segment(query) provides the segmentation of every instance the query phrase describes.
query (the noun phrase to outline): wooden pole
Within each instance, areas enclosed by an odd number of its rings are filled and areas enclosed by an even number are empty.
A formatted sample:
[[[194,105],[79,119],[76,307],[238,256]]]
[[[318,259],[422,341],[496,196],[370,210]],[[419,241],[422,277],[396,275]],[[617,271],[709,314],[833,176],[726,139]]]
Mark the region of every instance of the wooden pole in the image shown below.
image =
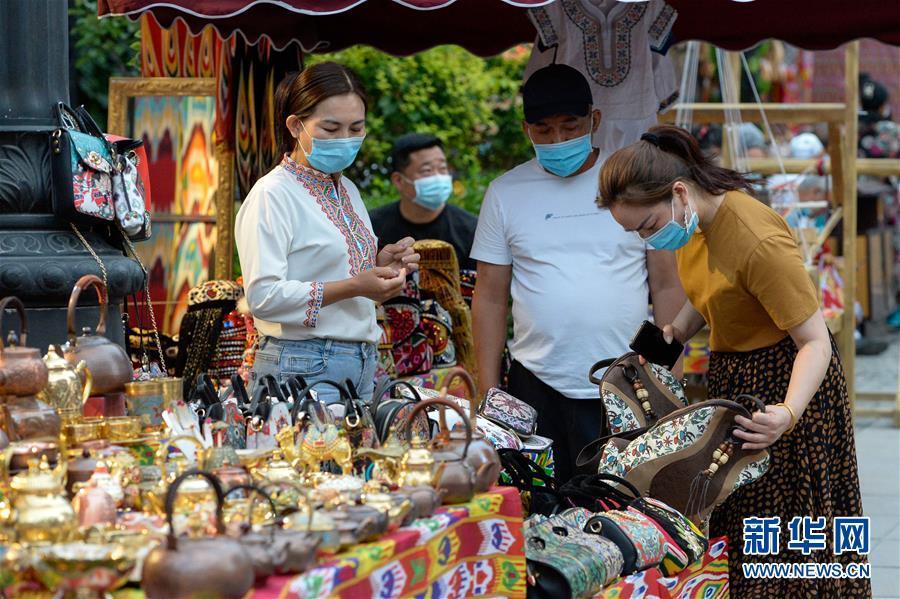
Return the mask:
[[[725,62],[729,67],[730,73],[727,73],[727,80],[732,90],[735,90],[736,96],[732,99],[724,97],[724,85],[720,88],[723,90],[722,99],[723,104],[730,102],[735,102],[740,103],[740,88],[742,69],[740,57],[740,52],[725,52]],[[732,155],[731,146],[729,140],[731,133],[723,126],[722,134],[723,136],[723,142],[721,152],[722,163],[725,168],[734,168],[736,161],[736,157]],[[719,72],[719,76],[721,84],[725,82],[726,73]]]
[[[851,407],[855,405],[855,302],[857,295],[857,179],[856,163],[858,106],[859,41],[848,43],[845,49],[845,119],[841,139],[835,139],[839,145],[835,146],[830,142],[834,135],[829,135],[829,151],[833,152],[838,148],[842,149],[841,163],[843,170],[839,188],[836,176],[833,176],[834,190],[840,189],[843,208],[843,252],[845,264],[844,275],[844,312],[842,328],[838,338],[838,345],[847,381]],[[835,167],[835,159],[831,158]]]

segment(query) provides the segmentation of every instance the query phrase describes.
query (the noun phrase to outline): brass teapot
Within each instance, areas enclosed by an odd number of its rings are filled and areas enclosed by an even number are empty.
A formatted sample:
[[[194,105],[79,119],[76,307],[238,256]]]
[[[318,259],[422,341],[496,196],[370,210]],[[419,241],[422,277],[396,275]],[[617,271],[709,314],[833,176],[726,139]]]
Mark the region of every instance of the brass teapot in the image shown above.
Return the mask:
[[[35,394],[42,390],[47,384],[48,376],[47,368],[41,359],[38,349],[26,347],[28,325],[24,305],[18,298],[11,296],[0,301],[0,396],[7,395],[26,396]],[[9,347],[5,346],[2,337],[2,318],[8,306],[16,309],[19,315],[21,323],[21,334],[17,340],[12,331],[8,339]]]
[[[60,349],[52,343],[43,359],[48,371],[48,384],[38,393],[37,398],[57,409],[62,419],[65,424],[75,421],[83,415],[83,406],[92,392],[92,376],[85,361],[81,360],[74,365],[64,358]]]
[[[13,451],[8,447],[3,458],[3,488],[8,490],[14,534],[18,540],[26,542],[62,542],[70,539],[76,528],[76,515],[66,496],[64,483],[66,470],[64,460],[58,460],[57,466],[51,470],[45,454],[38,460],[35,456],[28,460],[28,471],[9,478],[9,466]]]
[[[68,341],[63,348],[65,359],[77,367],[78,362],[84,361],[91,372],[93,379],[93,391],[96,395],[122,391],[126,382],[132,381],[133,375],[132,364],[124,348],[114,343],[105,337],[108,299],[106,286],[96,275],[85,275],[76,282],[69,300],[67,314]],[[75,312],[79,297],[84,289],[91,286],[96,289],[99,299],[100,318],[95,330],[84,328],[81,335],[76,335]]]
[[[180,435],[171,438],[162,443],[156,455],[156,461],[162,476],[152,488],[144,490],[142,496],[142,507],[158,515],[165,516],[165,498],[170,484],[181,474],[186,470],[186,460],[179,469],[170,467],[169,450],[175,442],[186,441],[196,446],[197,450],[197,466],[201,468],[206,467],[203,458],[206,453],[201,442],[191,435]],[[179,512],[187,508],[192,508],[210,498],[211,489],[202,477],[189,479],[183,484],[175,505]]]

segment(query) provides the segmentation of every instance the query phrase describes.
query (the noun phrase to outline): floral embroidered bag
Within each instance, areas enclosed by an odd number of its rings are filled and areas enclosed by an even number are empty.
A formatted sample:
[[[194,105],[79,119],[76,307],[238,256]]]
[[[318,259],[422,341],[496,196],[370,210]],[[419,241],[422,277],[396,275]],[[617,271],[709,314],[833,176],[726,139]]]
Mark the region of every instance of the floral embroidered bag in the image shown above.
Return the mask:
[[[384,304],[385,316],[385,333],[391,348],[396,374],[401,377],[430,371],[433,365],[434,353],[427,336],[422,326],[421,306],[418,300],[404,297],[390,300]]]
[[[603,426],[597,438],[583,448],[576,460],[578,471],[584,473],[596,472],[600,454],[606,441],[612,436],[634,437],[665,416],[688,405],[683,386],[670,371],[661,366],[649,363],[641,364],[638,354],[630,352],[617,359],[602,360],[593,365],[589,373],[589,379],[598,386],[604,414]],[[607,369],[601,378],[596,378],[596,373],[603,368]]]
[[[722,503],[733,491],[760,478],[768,471],[770,456],[768,449],[742,450],[742,441],[732,435],[738,427],[734,421],[736,415],[752,418],[750,411],[736,401],[713,399],[682,408],[661,419],[648,430],[633,440],[614,436],[606,445],[599,460],[598,472],[620,476],[636,487],[642,495],[655,498],[677,510],[702,527],[715,507]],[[738,396],[756,403],[757,409],[764,409],[764,404],[753,396]]]
[[[624,559],[622,574],[626,575],[653,567],[661,563],[665,555],[665,540],[656,526],[644,515],[639,512],[613,510],[593,516],[585,523],[584,531],[600,535],[612,541],[621,551]]]
[[[522,438],[526,438],[534,435],[537,427],[537,411],[531,406],[525,402],[498,388],[490,388],[487,393],[479,409],[479,414],[485,418],[513,432]]]
[[[116,171],[111,147],[104,137],[91,134],[92,129],[99,132],[99,127],[92,120],[86,124],[82,118],[91,118],[86,112],[77,113],[63,103],[58,103],[55,110],[59,126],[51,135],[52,204],[55,214],[66,222],[78,224],[108,224],[116,219],[112,189],[112,178]]]

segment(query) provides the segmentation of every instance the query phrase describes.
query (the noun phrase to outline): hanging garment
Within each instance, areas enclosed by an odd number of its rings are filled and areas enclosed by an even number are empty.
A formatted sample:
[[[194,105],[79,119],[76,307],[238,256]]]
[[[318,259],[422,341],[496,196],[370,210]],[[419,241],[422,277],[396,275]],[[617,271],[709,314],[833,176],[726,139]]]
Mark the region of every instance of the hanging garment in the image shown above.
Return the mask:
[[[595,108],[602,112],[601,124],[591,140],[604,157],[621,147],[637,141],[642,133],[655,124],[658,111],[674,102],[679,92],[671,59],[661,54],[666,50],[677,12],[662,0],[632,3],[615,0],[560,0],[549,5],[530,10],[529,15],[539,34],[525,72],[525,80],[535,71],[554,62],[570,65],[585,75],[592,89]]]

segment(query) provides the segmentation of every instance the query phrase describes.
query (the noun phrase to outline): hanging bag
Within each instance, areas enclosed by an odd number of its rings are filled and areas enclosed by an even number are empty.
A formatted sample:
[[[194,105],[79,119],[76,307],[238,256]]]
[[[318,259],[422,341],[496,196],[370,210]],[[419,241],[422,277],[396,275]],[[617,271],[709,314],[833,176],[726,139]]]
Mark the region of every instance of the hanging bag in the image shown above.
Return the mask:
[[[384,443],[387,439],[392,427],[406,421],[409,414],[417,402],[422,401],[422,397],[413,385],[403,380],[388,382],[378,387],[373,395],[373,400],[371,406],[377,436],[380,442]],[[432,437],[430,421],[426,414],[420,413],[407,430],[409,435],[415,435],[427,440]],[[404,387],[413,398],[404,397],[393,392],[400,387]]]
[[[55,215],[67,222],[89,225],[96,224],[110,224],[116,219],[112,191],[112,182],[115,166],[112,150],[105,138],[89,133],[89,129],[99,129],[87,113],[78,114],[62,102],[55,107],[58,127],[51,135],[52,204]],[[86,117],[91,120],[87,123],[82,119]]]

